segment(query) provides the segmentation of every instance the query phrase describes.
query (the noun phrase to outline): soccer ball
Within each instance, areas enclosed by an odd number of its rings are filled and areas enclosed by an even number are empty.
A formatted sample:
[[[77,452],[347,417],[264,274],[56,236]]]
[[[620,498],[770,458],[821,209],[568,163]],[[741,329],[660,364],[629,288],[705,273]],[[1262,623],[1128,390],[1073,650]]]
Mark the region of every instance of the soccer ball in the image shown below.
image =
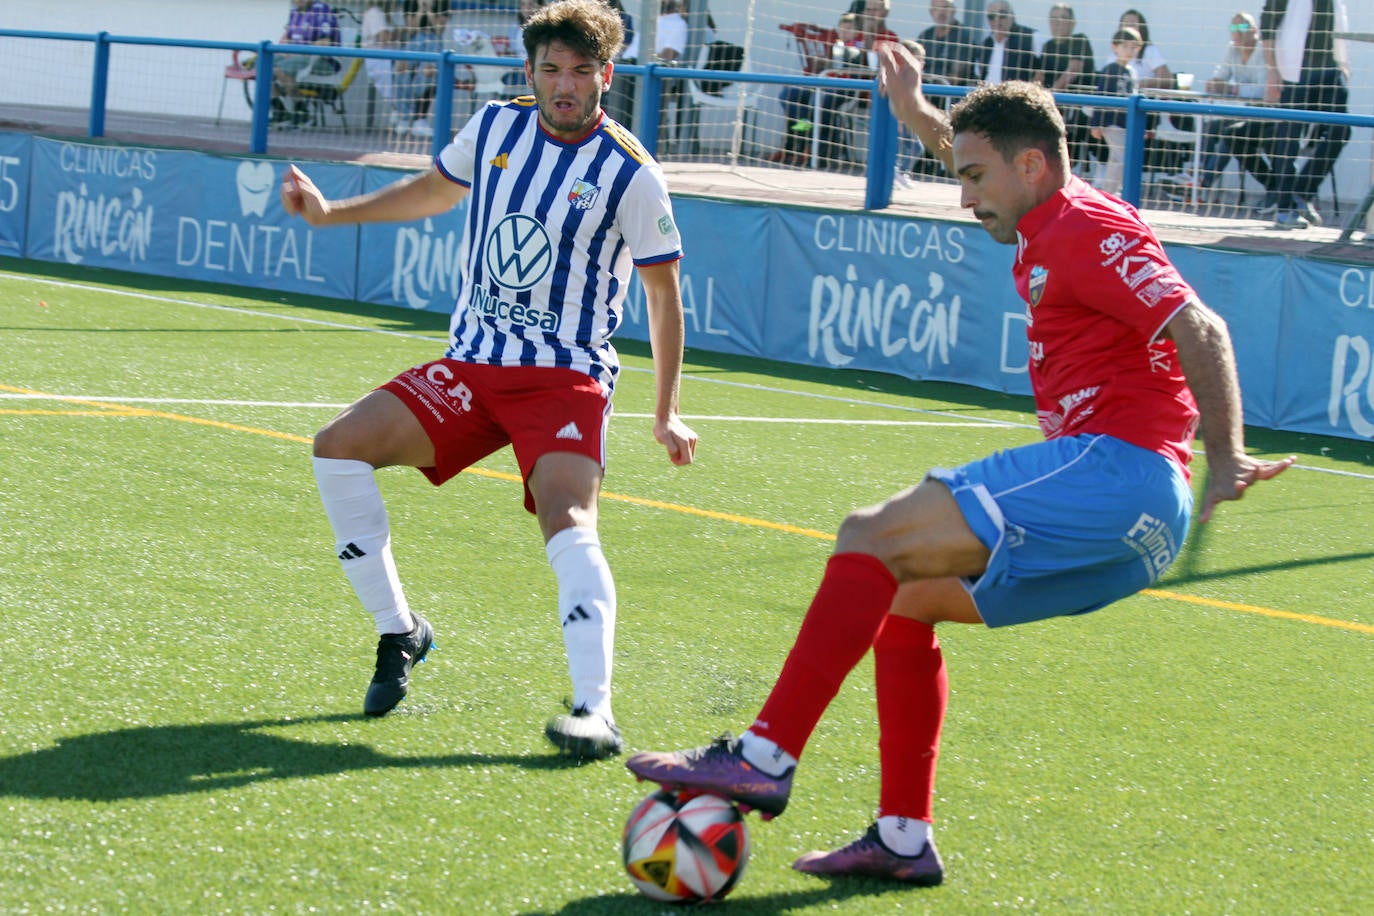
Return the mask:
[[[645,798],[631,813],[625,826],[622,844],[623,862],[638,891],[651,899],[667,902],[701,902],[721,899],[731,891],[743,873],[750,852],[749,834],[742,815],[732,802],[715,796],[658,791]]]

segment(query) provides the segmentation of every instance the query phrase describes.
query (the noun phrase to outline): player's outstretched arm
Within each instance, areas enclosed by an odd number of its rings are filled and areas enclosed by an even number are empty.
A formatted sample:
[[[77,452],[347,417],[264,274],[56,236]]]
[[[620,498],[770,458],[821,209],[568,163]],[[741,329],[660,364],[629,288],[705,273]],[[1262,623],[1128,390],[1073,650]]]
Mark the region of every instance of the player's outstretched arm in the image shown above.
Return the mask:
[[[373,222],[414,220],[446,212],[458,204],[467,194],[468,188],[450,180],[435,168],[400,180],[368,194],[337,201],[328,200],[304,171],[292,164],[283,177],[280,189],[280,196],[283,207],[288,213],[301,216],[309,224],[316,227]]]
[[[684,423],[678,414],[678,401],[685,334],[683,306],[679,281],[679,264],[677,260],[638,268],[645,289],[649,323],[650,340],[654,363],[656,390],[654,434],[657,441],[663,444],[672,463],[676,465],[692,464],[698,435]]]
[[[879,42],[876,49],[879,57],[879,93],[887,99],[895,117],[914,132],[926,148],[942,162],[949,174],[954,175],[952,148],[952,131],[947,115],[928,100],[922,91],[922,64],[902,45],[896,42]]]
[[[1209,468],[1208,489],[1204,495],[1199,521],[1208,522],[1216,505],[1222,501],[1240,499],[1252,483],[1273,478],[1295,462],[1293,456],[1276,462],[1254,458],[1245,453],[1242,403],[1232,343],[1224,320],[1200,302],[1195,299],[1172,318],[1165,329],[1177,347],[1181,367],[1197,402],[1201,417],[1201,432]]]

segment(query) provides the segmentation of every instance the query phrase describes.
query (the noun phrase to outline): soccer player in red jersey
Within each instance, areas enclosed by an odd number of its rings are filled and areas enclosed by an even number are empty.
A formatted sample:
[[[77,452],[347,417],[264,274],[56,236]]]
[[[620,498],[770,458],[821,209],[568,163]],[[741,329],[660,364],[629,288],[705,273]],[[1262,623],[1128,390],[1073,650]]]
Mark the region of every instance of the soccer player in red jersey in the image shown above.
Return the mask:
[[[1244,450],[1241,400],[1229,332],[1172,266],[1154,234],[1131,206],[1073,177],[1062,119],[1048,90],[1027,82],[980,87],[947,115],[922,95],[920,65],[901,44],[881,47],[880,87],[897,115],[961,182],[962,201],[993,239],[1018,246],[1012,277],[1027,305],[1030,375],[1044,440],[951,469],[933,468],[917,486],[847,516],[838,532],[836,548],[775,686],[748,731],[693,750],[636,754],[626,764],[637,776],[671,787],[719,794],[773,817],[786,807],[799,756],[844,679],[871,647],[874,651],[881,773],[878,818],[864,836],[837,850],[804,854],[793,866],[808,874],[877,876],[928,886],[942,882],[944,870],[931,835],[933,783],[948,686],[935,624],[947,622],[1001,626],[1093,611],[1151,585],[1179,555],[1193,506],[1187,467],[1199,420],[1211,472],[1199,519],[1206,521],[1220,501],[1238,499],[1252,483],[1273,478],[1293,462],[1252,459]]]

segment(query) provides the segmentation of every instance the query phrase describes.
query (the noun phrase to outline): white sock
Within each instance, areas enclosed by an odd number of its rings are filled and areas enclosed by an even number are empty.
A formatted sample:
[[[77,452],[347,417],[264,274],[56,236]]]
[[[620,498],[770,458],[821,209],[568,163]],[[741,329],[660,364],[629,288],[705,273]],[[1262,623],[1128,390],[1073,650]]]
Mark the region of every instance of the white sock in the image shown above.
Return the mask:
[[[747,730],[740,736],[741,756],[749,763],[766,774],[775,778],[782,777],[790,769],[796,766],[798,762],[797,758],[782,749],[774,742]]]
[[[611,710],[611,683],[616,607],[615,586],[595,528],[573,527],[557,532],[547,543],[546,552],[559,586],[558,609],[573,688],[573,708],[584,707],[610,722],[614,722]]]
[[[325,511],[336,538],[336,554],[364,609],[373,615],[379,634],[410,632],[415,624],[402,589],[392,556],[388,518],[372,466],[362,461],[315,457],[313,461],[316,480]]]
[[[878,817],[879,834],[883,844],[890,850],[898,855],[913,857],[919,855],[930,838],[932,826],[928,821],[894,815]]]

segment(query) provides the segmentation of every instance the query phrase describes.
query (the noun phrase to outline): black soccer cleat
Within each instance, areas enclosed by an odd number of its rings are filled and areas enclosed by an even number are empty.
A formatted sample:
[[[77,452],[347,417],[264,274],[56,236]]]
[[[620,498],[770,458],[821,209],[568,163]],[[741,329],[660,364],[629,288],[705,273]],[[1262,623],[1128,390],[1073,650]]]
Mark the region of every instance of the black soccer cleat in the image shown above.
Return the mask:
[[[383,634],[378,641],[376,670],[364,699],[364,713],[371,716],[383,716],[396,707],[407,694],[410,671],[415,664],[423,661],[433,647],[433,628],[422,616],[414,614],[415,626],[408,634]]]

